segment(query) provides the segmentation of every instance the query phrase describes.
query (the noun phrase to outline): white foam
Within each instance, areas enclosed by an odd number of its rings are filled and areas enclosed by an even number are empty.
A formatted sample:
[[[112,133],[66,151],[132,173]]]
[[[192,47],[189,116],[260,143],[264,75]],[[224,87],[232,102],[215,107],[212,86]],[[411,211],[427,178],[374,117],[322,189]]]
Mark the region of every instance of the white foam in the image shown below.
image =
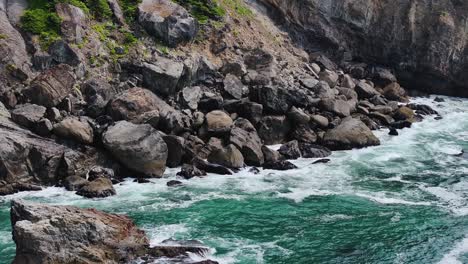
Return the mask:
[[[410,201],[398,198],[388,197],[385,196],[380,193],[367,194],[361,193],[356,193],[355,195],[359,197],[365,198],[378,203],[383,204],[397,204],[412,205],[425,206],[429,206],[433,204],[429,202],[420,202]]]
[[[173,239],[177,237],[177,235],[188,234],[189,230],[185,224],[171,224],[167,225],[162,225],[151,229],[146,231],[150,239],[150,246],[154,246],[159,245],[165,240],[169,239]]]
[[[457,243],[456,244],[454,248],[442,258],[443,259],[438,262],[438,264],[465,264],[456,258],[466,253],[468,253],[468,236],[466,236],[466,237]]]

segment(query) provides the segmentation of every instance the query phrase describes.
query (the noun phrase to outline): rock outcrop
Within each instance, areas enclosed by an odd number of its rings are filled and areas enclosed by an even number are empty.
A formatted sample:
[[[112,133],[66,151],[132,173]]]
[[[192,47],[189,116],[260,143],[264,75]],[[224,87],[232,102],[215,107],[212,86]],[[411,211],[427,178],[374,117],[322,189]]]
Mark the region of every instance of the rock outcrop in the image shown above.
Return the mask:
[[[348,117],[341,122],[337,127],[326,132],[324,136],[323,140],[326,146],[333,150],[344,150],[348,149],[379,145],[380,141],[364,123],[358,119]]]
[[[315,50],[320,49],[328,51],[338,58],[351,59],[355,58],[372,63],[377,63],[390,66],[396,69],[398,79],[408,88],[420,89],[429,92],[453,95],[468,96],[468,78],[466,74],[468,68],[467,27],[465,15],[468,11],[468,3],[464,1],[441,0],[436,3],[429,0],[420,0],[412,1],[400,0],[396,1],[388,0],[373,1],[369,0],[352,1],[330,0],[259,0],[269,6],[273,17],[285,22],[286,26],[296,35],[301,44]]]

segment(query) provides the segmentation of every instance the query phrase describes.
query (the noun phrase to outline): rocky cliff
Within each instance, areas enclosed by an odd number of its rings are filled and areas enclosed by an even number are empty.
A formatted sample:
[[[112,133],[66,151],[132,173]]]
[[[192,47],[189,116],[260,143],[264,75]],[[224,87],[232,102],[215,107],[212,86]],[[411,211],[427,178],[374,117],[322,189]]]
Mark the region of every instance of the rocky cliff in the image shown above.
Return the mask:
[[[295,39],[310,50],[326,50],[336,58],[349,62],[356,61],[386,65],[395,69],[399,80],[408,88],[449,95],[468,96],[468,50],[467,46],[468,36],[468,2],[457,0],[443,0],[437,1],[425,0],[274,0],[258,0],[269,8],[271,16],[285,25],[288,30],[296,35]]]

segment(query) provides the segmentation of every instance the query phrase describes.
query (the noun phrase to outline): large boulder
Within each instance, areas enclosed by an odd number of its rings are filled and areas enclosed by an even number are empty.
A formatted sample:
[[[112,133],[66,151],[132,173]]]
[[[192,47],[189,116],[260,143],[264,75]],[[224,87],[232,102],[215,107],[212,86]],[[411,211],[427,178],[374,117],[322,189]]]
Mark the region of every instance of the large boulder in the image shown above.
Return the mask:
[[[242,153],[232,144],[231,144],[226,147],[214,150],[208,157],[208,162],[209,162],[236,169],[244,166],[244,159]]]
[[[93,117],[97,117],[105,113],[106,107],[110,99],[116,94],[116,90],[105,79],[99,78],[91,78],[84,83],[81,87],[82,94],[87,104],[86,112],[89,116]]]
[[[264,116],[258,125],[258,129],[257,130],[260,137],[266,145],[271,145],[283,143],[291,129],[290,121],[284,116]]]
[[[47,109],[45,107],[33,104],[25,104],[23,105],[19,105],[12,111],[11,112],[11,117],[13,121],[22,126],[28,128],[33,129],[38,122],[43,118],[45,114]]]
[[[164,96],[174,95],[185,84],[180,80],[184,72],[184,64],[164,57],[159,57],[156,61],[151,64],[147,63],[143,63],[143,67],[142,71],[143,77],[143,81],[144,85],[157,94]]]
[[[147,176],[157,177],[161,177],[165,170],[166,164],[166,160],[168,156],[168,150],[166,144],[159,133],[148,124],[138,125],[124,121],[119,121],[105,132],[102,139],[104,145],[108,151],[127,167],[135,171],[143,174]]]
[[[252,124],[248,120],[243,118],[240,118],[235,121],[230,133],[230,142],[236,146],[241,152],[244,158],[245,163],[250,166],[261,166],[264,162],[264,156],[262,150],[261,151],[262,143],[260,138],[258,135],[256,130]]]
[[[71,139],[84,144],[92,144],[94,135],[93,133],[93,129],[89,123],[85,120],[81,120],[77,118],[73,117],[68,117],[63,120],[54,126],[53,131],[57,136],[64,138]]]
[[[76,194],[83,196],[87,198],[102,198],[114,195],[116,194],[116,192],[114,188],[110,179],[106,178],[98,178],[94,180],[85,184],[80,188],[77,190]]]
[[[116,263],[132,261],[145,252],[149,244],[144,232],[136,227],[128,217],[101,212],[94,209],[85,209],[69,206],[55,206],[17,200],[11,203],[11,222],[13,229],[13,239],[16,244],[16,254],[13,264],[36,263]]]
[[[115,120],[127,120],[131,121],[136,119],[143,114],[154,110],[158,111],[164,111],[170,108],[165,102],[150,91],[146,89],[135,87],[120,93],[116,96],[109,102],[107,111],[110,116]]]
[[[217,110],[208,113],[205,117],[206,127],[208,132],[217,133],[222,133],[229,132],[231,129],[233,122],[230,116],[225,113],[225,112]]]
[[[79,44],[83,42],[85,35],[85,29],[87,22],[86,15],[84,11],[78,7],[71,4],[63,3],[58,3],[55,7],[57,14],[61,19],[61,32],[68,42]]]
[[[60,103],[68,94],[72,92],[75,81],[75,77],[70,66],[65,64],[61,64],[44,72],[43,72],[33,80],[29,88],[24,91],[24,95],[32,102],[36,104],[51,107]]]
[[[379,145],[380,141],[364,123],[360,120],[352,117],[344,118],[341,123],[336,127],[326,132],[323,139],[323,143],[328,147],[333,150],[345,150],[355,148],[363,148],[363,147]]]
[[[138,21],[148,33],[164,41],[169,46],[174,47],[181,43],[190,41],[197,35],[197,22],[184,8],[169,0],[143,0],[138,6]]]

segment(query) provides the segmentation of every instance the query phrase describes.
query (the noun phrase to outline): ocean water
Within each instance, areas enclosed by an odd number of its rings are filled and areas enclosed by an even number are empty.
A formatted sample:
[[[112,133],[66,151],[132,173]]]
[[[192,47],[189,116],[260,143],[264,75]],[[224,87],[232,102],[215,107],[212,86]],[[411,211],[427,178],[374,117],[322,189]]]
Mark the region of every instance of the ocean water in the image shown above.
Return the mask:
[[[398,137],[387,136],[387,131],[377,131],[383,145],[359,150],[335,152],[329,164],[313,164],[311,158],[293,161],[299,169],[284,172],[265,170],[256,175],[248,172],[248,168],[232,176],[211,175],[207,177],[185,181],[183,186],[174,188],[166,187],[166,181],[175,178],[176,170],[168,170],[165,178],[152,180],[149,184],[134,184],[130,179],[115,187],[118,195],[110,198],[91,200],[82,198],[61,188],[49,188],[42,191],[21,193],[0,198],[0,263],[10,263],[15,253],[9,218],[9,200],[19,198],[57,204],[93,207],[110,212],[127,214],[147,233],[154,245],[168,238],[200,240],[212,249],[206,257],[193,256],[194,261],[209,258],[224,263],[341,263],[421,263],[458,264],[468,262],[468,159],[453,155],[468,147],[468,100],[445,97],[446,101],[441,103],[433,102],[433,98],[414,98],[415,102],[429,104],[440,112],[444,119],[438,121],[430,117],[408,129],[401,130]]]

